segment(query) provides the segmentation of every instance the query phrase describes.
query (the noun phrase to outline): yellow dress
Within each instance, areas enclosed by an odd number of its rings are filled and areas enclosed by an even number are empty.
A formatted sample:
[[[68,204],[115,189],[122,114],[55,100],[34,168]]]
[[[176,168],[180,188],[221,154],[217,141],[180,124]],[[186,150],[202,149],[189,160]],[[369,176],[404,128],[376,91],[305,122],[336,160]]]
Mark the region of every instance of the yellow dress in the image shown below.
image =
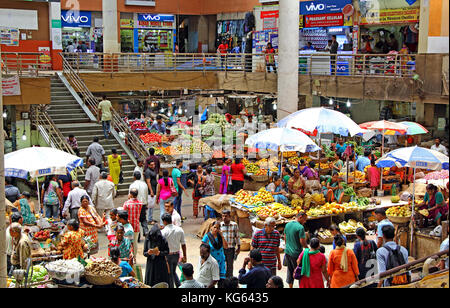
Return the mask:
[[[115,159],[112,154],[108,156],[108,165],[110,174],[117,189],[117,184],[119,183],[120,167],[121,156],[119,154]]]

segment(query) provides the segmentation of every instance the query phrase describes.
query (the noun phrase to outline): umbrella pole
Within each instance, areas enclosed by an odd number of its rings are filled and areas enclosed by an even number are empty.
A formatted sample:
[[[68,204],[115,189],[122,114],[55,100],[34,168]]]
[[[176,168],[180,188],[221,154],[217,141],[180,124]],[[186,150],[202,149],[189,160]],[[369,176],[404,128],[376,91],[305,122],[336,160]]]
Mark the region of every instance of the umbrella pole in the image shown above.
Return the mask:
[[[36,177],[37,193],[38,198],[37,202],[38,206],[38,212],[40,215],[41,211],[40,197],[40,193],[39,186],[38,177]]]
[[[319,181],[320,183],[320,179],[321,165],[320,167],[321,159],[321,148],[322,150],[321,146],[322,148],[321,139],[321,133],[319,133],[319,148],[320,146],[319,153],[319,164],[318,173]]]
[[[381,153],[381,157],[385,156],[384,155],[384,143],[385,135],[384,137],[385,130],[383,130],[382,133],[382,142]],[[382,168],[381,176],[380,181],[380,190],[382,190],[383,178],[383,172],[384,168]]]
[[[410,254],[412,257],[413,253],[413,243],[414,225],[415,206],[415,183],[416,167],[414,167],[413,176],[413,189],[412,206],[412,210],[411,227],[410,246]]]

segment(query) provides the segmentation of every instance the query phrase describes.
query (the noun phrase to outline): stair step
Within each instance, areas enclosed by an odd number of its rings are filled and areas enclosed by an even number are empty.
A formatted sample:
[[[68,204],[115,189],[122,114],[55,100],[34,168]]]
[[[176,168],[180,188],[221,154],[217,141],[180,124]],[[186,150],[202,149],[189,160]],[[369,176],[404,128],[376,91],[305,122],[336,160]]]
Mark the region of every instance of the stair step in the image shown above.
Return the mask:
[[[88,118],[83,109],[79,108],[56,108],[56,106],[50,106],[50,107],[47,111],[50,116],[53,117],[68,115],[70,116],[76,114],[80,114],[84,115]]]
[[[52,119],[55,124],[68,123],[81,123],[86,122],[86,118],[77,118],[73,117],[71,118],[63,118],[65,119],[52,118]]]

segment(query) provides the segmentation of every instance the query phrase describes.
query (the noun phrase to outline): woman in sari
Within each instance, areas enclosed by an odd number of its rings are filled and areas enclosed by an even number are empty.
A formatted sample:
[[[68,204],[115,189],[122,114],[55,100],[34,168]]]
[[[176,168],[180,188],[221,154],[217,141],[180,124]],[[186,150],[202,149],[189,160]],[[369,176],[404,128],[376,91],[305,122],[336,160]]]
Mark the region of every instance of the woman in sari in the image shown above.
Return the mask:
[[[206,179],[203,173],[203,168],[201,164],[198,164],[197,168],[197,172],[194,174],[192,178],[188,180],[193,186],[193,191],[192,195],[193,203],[193,214],[194,218],[198,218],[198,206],[199,200],[203,197],[204,193],[205,181]]]
[[[328,274],[330,278],[329,284],[330,288],[340,288],[352,283],[358,281],[359,270],[358,266],[358,262],[354,253],[353,250],[349,249],[345,246],[344,239],[341,235],[336,235],[335,237],[336,249],[330,252],[328,267]]]
[[[227,194],[229,190],[228,187],[230,179],[231,174],[230,173],[231,168],[230,168],[232,161],[230,158],[226,159],[222,168],[222,171],[220,183],[220,194]]]
[[[114,239],[112,240],[108,246],[109,248],[109,254],[111,257],[110,251],[112,247],[118,247],[118,248],[120,252],[120,259],[124,261],[127,261],[132,267],[134,262],[133,249],[133,243],[129,239],[124,237],[125,232],[124,229],[123,225],[119,224],[118,224],[116,228],[116,235]]]
[[[342,157],[341,153],[336,153],[337,160],[333,165],[333,167],[332,174],[341,172],[342,169],[344,165],[343,160],[342,162]]]
[[[28,202],[27,198],[28,192],[23,192],[19,199],[14,204],[19,211],[22,215],[23,219],[23,224],[26,224],[31,225],[35,224],[36,220],[35,216]]]
[[[117,154],[117,150],[114,148],[111,150],[112,154],[108,156],[108,162],[109,172],[115,185],[116,190],[117,190],[117,186],[119,183],[122,164],[121,156]]]
[[[420,214],[424,217],[426,217],[425,222],[425,226],[427,225],[428,219],[432,219],[435,224],[440,225],[442,216],[445,219],[448,214],[448,207],[445,201],[443,194],[439,192],[437,187],[432,184],[428,184],[426,188],[426,194],[425,192],[424,200],[420,206],[419,205],[419,210],[427,210],[429,215],[427,216]]]
[[[203,237],[202,242],[203,243],[210,246],[210,252],[211,254],[217,262],[219,266],[220,276],[220,280],[226,279],[226,263],[225,258],[224,249],[228,249],[228,244],[224,237],[220,228],[220,222],[216,221],[213,225],[210,232],[209,232]],[[221,284],[219,281],[219,287]]]
[[[379,169],[376,165],[376,163],[374,159],[371,160],[371,165],[368,167],[367,172],[367,178],[370,184],[370,188],[372,189],[374,195],[376,189],[379,187],[381,178],[381,174]]]
[[[282,185],[282,179],[278,176],[275,175],[272,180],[272,184],[271,182],[266,188],[273,196],[275,202],[279,203],[288,204],[288,200],[286,196],[288,194],[283,190]]]
[[[97,246],[91,251],[98,251],[98,230],[103,228],[106,223],[103,223],[101,219],[96,212],[94,208],[90,206],[90,199],[86,194],[80,198],[81,204],[80,208],[78,212],[78,220],[80,225],[79,228],[84,231],[86,237],[90,237],[91,242]]]
[[[291,195],[290,196],[290,200],[301,198],[304,196],[304,192],[305,184],[303,179],[300,174],[300,169],[295,169],[293,176],[290,179],[288,183],[288,190]]]
[[[63,251],[63,259],[71,259],[79,257],[84,259],[84,251],[88,248],[83,239],[84,233],[80,228],[79,230],[79,225],[78,221],[74,219],[70,219],[67,224],[67,227],[69,231],[64,234],[59,245],[59,249]]]
[[[324,196],[325,196],[327,202],[333,202],[342,203],[343,191],[342,187],[340,184],[340,179],[337,173],[334,173],[333,176],[326,181],[326,186],[323,187]]]
[[[325,256],[319,251],[320,245],[320,241],[316,238],[312,238],[310,244],[310,248],[306,248],[300,255],[298,259],[297,264],[301,266],[301,271],[300,288],[324,288],[324,285],[323,276],[329,284],[329,279],[327,271],[327,261]]]

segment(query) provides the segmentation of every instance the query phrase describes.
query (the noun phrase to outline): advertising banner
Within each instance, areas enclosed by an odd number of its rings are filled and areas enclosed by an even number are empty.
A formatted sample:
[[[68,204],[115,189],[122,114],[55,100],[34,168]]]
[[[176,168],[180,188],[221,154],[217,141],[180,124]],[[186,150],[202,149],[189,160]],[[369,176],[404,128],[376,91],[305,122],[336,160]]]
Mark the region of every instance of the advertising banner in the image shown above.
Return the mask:
[[[361,20],[360,25],[377,24],[387,24],[410,23],[415,23],[419,22],[420,9],[416,8],[399,8],[397,9],[389,9],[374,11],[368,11],[365,16],[361,16]]]
[[[344,18],[342,13],[338,13],[336,14],[329,14],[311,15],[305,16],[305,20],[304,25],[305,28],[316,27],[324,27],[343,26],[344,22]]]
[[[15,75],[17,76],[3,78],[2,81],[2,92],[3,96],[14,96],[21,95],[20,85],[20,81],[19,76]]]
[[[300,2],[300,14],[303,15],[329,14],[336,13],[342,13],[343,8],[348,4],[352,4],[352,0],[320,0],[316,1],[304,1]]]

